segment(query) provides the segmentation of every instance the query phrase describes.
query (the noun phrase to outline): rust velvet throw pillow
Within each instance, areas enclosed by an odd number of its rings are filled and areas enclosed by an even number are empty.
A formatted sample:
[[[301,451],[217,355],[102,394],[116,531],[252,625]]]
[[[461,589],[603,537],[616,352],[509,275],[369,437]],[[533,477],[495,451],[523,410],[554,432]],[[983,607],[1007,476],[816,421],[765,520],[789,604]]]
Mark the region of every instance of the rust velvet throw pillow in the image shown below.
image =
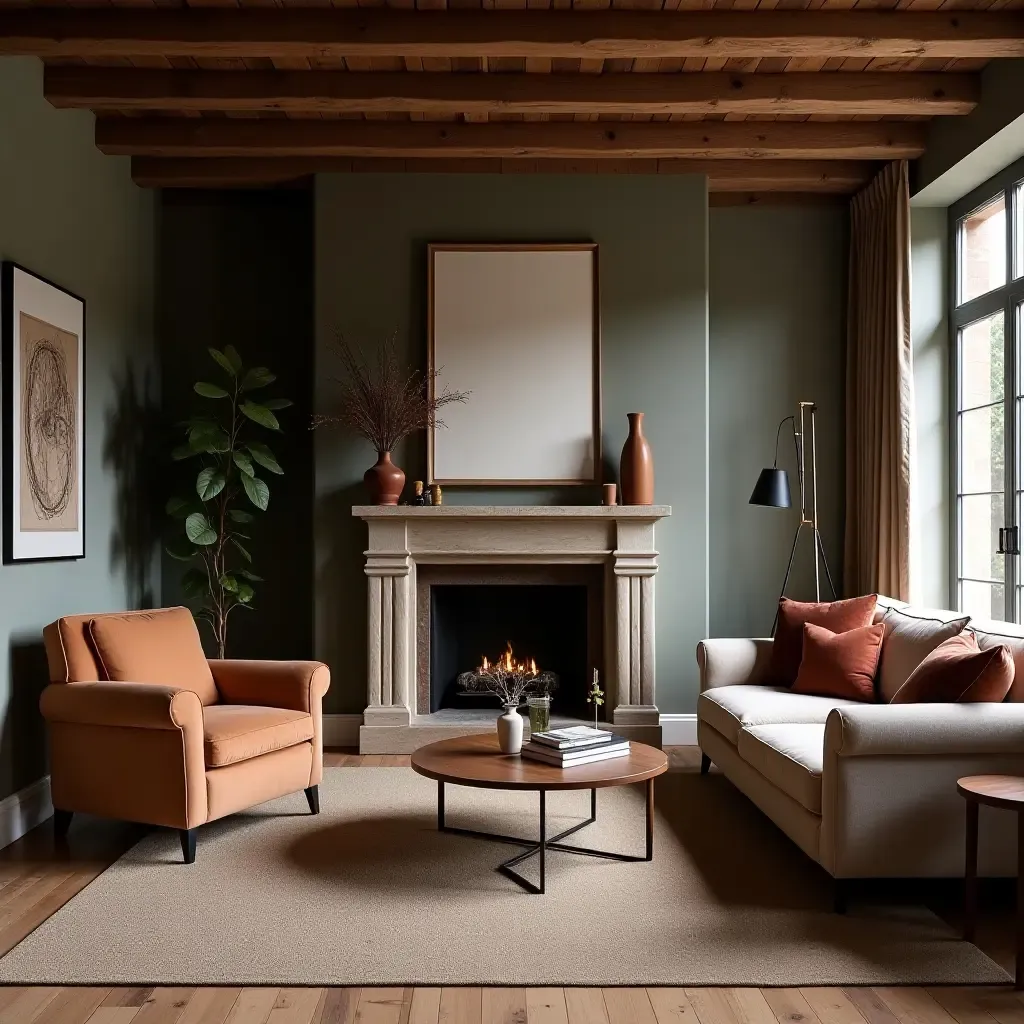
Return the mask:
[[[803,626],[803,655],[797,677],[792,687],[794,693],[813,694],[869,702],[874,700],[874,678],[880,656],[884,627],[880,624],[868,625],[837,633],[823,627],[808,623]]]
[[[873,624],[878,595],[873,595],[831,602],[812,603],[792,601],[786,598],[780,599],[778,617],[771,657],[769,677],[776,685],[791,686],[797,677],[801,662],[804,639],[804,625],[810,623],[838,634]]]
[[[1003,702],[1013,683],[1015,671],[1013,660],[1007,647],[1002,645],[981,650],[973,633],[968,631],[943,641],[916,668],[892,698],[891,704],[921,703],[988,702]]]

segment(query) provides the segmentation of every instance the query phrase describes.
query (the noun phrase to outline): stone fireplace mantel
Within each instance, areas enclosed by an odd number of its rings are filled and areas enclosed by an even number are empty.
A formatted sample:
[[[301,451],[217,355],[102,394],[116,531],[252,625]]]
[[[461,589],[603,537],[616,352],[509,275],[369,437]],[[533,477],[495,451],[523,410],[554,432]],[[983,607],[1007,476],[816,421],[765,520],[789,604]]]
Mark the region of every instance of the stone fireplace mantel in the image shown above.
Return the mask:
[[[615,731],[660,746],[661,736],[655,693],[655,578],[658,568],[655,531],[657,521],[672,514],[669,506],[445,506],[435,507],[397,506],[353,506],[353,515],[367,521],[369,534],[365,570],[368,580],[368,659],[367,704],[359,738],[362,753],[407,753],[424,743],[455,733],[479,731],[479,726],[445,722],[417,707],[417,565],[509,566],[604,565],[604,687]]]

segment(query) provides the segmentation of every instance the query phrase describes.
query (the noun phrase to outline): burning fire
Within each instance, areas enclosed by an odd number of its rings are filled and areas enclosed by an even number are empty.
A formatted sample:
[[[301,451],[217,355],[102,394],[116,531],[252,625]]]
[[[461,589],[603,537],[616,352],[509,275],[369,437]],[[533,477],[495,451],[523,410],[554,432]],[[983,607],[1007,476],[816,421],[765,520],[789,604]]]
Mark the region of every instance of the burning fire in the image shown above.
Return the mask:
[[[515,659],[511,642],[507,642],[507,649],[494,665],[484,655],[481,665],[477,668],[477,673],[486,673],[496,670],[507,673],[529,674],[535,677],[538,673],[535,660],[531,658],[527,661],[518,662]]]

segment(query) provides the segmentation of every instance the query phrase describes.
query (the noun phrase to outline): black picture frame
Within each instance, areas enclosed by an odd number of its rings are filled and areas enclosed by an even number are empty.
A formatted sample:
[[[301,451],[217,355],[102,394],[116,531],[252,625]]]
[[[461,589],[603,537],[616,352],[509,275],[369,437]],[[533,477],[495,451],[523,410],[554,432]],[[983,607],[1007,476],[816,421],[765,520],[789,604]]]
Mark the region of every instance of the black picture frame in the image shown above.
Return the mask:
[[[2,412],[3,533],[2,564],[79,560],[85,558],[86,502],[86,439],[85,420],[86,388],[86,302],[84,298],[12,260],[5,260],[0,265],[0,381]],[[40,301],[50,300],[54,306],[72,313],[71,320],[61,324],[47,324],[67,333],[76,328],[77,350],[74,426],[75,492],[77,503],[77,528],[73,530],[21,530],[19,483],[19,404],[20,357],[14,346],[19,331],[16,325],[18,314],[26,311],[22,290],[35,299],[31,307],[38,312]]]

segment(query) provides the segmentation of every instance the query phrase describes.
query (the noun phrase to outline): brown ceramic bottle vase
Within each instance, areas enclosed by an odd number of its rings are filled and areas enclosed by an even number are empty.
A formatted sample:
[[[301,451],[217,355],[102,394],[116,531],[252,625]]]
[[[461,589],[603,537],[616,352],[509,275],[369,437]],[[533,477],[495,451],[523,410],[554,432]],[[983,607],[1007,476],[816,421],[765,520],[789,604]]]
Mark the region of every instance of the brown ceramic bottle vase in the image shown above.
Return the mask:
[[[629,424],[629,432],[623,448],[620,463],[620,476],[621,502],[625,505],[651,505],[654,501],[654,467],[652,450],[643,433],[643,413],[628,413],[627,417]]]
[[[405,474],[401,469],[392,463],[390,452],[378,453],[378,462],[364,473],[364,482],[369,492],[372,503],[378,505],[397,505],[405,484]]]

